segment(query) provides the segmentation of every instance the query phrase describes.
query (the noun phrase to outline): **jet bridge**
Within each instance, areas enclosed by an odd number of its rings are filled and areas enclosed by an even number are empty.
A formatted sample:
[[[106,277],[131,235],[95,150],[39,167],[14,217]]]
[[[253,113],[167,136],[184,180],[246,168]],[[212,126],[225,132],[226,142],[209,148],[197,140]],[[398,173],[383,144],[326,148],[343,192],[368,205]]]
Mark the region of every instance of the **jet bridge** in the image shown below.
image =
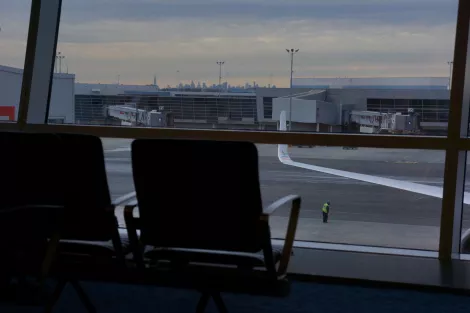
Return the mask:
[[[113,118],[120,120],[122,126],[130,126],[153,127],[170,127],[174,126],[173,115],[169,112],[160,112],[156,110],[149,111],[142,109],[138,109],[135,103],[130,103],[123,105],[114,105],[108,106],[107,111],[107,116]]]

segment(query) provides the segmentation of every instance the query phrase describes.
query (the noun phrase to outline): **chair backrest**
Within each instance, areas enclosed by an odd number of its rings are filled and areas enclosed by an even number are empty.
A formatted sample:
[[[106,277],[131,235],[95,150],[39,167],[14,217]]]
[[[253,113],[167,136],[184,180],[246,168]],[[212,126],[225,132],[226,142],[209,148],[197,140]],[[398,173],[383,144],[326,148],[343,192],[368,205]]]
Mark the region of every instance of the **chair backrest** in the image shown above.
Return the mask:
[[[258,168],[258,154],[255,144],[242,142],[143,139],[132,142],[132,161],[134,182],[139,209],[141,228],[141,239],[144,244],[162,247],[171,247],[249,252],[261,251],[263,244],[260,223],[262,207]]]
[[[60,138],[52,134],[41,134],[14,132],[2,132],[0,135],[1,144],[0,161],[0,191],[2,195],[0,199],[0,210],[18,206],[31,205],[62,205],[64,201],[64,184],[60,182],[60,175],[64,173],[60,170],[62,159],[60,145]]]
[[[64,227],[61,238],[68,239],[105,241],[111,240],[117,226],[112,205],[108,186],[102,142],[100,138],[88,135],[68,134],[41,134],[8,132],[2,133],[3,143],[0,158],[3,166],[1,178],[2,189],[0,191],[3,195],[0,204],[0,209],[15,206],[31,204],[39,205],[43,204],[64,206]]]
[[[59,227],[56,213],[61,214],[60,210],[47,209],[51,206],[63,206],[65,186],[60,180],[62,159],[60,145],[60,138],[52,134],[38,134],[15,132],[0,132],[0,244],[3,256],[0,261],[5,266],[0,270],[15,268],[25,268],[27,264],[38,267],[44,251],[47,238]]]
[[[61,146],[63,150],[64,159],[62,163],[64,172],[61,178],[67,186],[65,196],[66,213],[65,218],[66,227],[63,234],[63,238],[79,240],[110,240],[117,227],[117,222],[115,217],[110,195],[106,171],[103,148],[101,138],[89,135],[69,134],[58,134],[62,142]]]

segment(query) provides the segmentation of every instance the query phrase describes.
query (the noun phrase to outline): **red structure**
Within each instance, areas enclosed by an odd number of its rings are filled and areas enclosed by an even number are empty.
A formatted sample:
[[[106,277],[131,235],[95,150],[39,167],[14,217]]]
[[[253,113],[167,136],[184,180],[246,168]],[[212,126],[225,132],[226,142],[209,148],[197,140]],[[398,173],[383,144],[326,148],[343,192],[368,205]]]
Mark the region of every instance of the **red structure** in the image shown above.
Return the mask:
[[[0,106],[0,121],[14,121],[15,119],[15,107],[13,106]]]

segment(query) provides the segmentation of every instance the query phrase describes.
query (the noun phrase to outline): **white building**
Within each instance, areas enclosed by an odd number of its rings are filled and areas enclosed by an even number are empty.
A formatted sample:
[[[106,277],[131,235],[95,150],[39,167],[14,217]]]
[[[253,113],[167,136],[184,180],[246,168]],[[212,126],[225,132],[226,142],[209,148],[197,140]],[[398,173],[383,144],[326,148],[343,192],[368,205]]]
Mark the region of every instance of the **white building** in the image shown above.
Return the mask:
[[[298,94],[292,96],[292,115],[290,114],[291,102],[290,96],[286,96],[273,99],[272,120],[279,121],[280,114],[282,111],[286,111],[287,121],[292,120],[292,130],[301,131],[325,131],[334,132],[340,125],[340,109],[338,105],[318,99],[322,97],[323,91],[313,91],[309,92]]]
[[[75,103],[74,96],[75,74],[60,74],[54,74],[49,113],[49,122],[56,123],[65,123],[70,124],[75,123],[75,116],[74,112],[75,108],[74,103]],[[21,69],[0,65],[0,107],[4,108],[1,112],[6,111],[5,108],[12,107],[14,108],[14,120],[17,120],[23,76],[23,70]],[[2,118],[6,120],[11,118]]]
[[[381,77],[359,78],[343,78],[340,77],[336,78],[293,78],[293,88],[308,88],[317,89],[340,88],[365,89],[417,89],[434,90],[439,89],[446,90],[449,86],[449,77]]]

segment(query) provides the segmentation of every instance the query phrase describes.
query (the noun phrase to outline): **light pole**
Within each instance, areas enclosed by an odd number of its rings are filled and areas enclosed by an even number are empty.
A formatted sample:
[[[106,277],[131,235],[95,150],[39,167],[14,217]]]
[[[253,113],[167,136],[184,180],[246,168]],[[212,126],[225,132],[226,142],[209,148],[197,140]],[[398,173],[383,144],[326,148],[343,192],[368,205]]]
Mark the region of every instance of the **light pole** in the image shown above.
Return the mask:
[[[180,91],[181,82],[180,81],[180,70],[177,70],[176,73],[177,87],[176,85],[177,91]]]
[[[289,54],[291,59],[290,78],[290,91],[289,110],[289,131],[291,131],[292,127],[292,92],[293,72],[293,62],[294,54],[298,52],[300,50],[298,49],[286,49],[286,50]]]
[[[222,77],[222,66],[224,65],[225,61],[217,61],[217,63],[219,66],[219,88],[220,92],[219,90],[220,93],[222,89],[221,83]]]
[[[449,66],[449,91],[451,88],[451,83],[452,71],[453,61],[448,61],[447,63]]]
[[[61,52],[58,52],[56,58],[59,62],[59,73],[61,73],[61,67],[62,59],[66,58],[64,57],[66,56],[61,55]]]

